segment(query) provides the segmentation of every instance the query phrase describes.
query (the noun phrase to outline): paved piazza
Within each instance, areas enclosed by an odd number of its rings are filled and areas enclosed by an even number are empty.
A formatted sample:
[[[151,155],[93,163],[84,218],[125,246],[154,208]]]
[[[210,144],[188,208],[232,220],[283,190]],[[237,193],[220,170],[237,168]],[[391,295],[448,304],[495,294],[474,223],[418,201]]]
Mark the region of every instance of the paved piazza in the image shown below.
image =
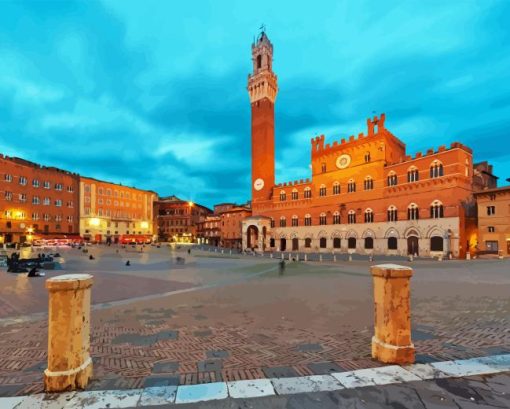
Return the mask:
[[[370,265],[385,262],[388,258],[346,260],[345,255],[337,257],[337,262],[288,262],[284,274],[279,274],[277,259],[215,253],[194,249],[189,256],[186,247],[175,250],[154,247],[118,249],[113,247],[89,247],[88,255],[77,249],[58,249],[65,261],[62,270],[46,271],[48,277],[66,273],[88,272],[94,275],[91,352],[94,362],[94,377],[89,389],[124,389],[256,379],[319,375],[381,366],[370,358],[370,347],[373,328],[372,280],[369,271]],[[414,267],[412,282],[412,324],[418,364],[510,353],[510,260],[439,261],[420,259],[410,263],[402,259],[397,262]],[[47,295],[43,278],[28,278],[24,275],[7,273],[5,268],[0,268],[0,396],[26,395],[43,392],[42,373],[46,366],[47,334]],[[185,258],[185,264],[175,262],[177,257]]]

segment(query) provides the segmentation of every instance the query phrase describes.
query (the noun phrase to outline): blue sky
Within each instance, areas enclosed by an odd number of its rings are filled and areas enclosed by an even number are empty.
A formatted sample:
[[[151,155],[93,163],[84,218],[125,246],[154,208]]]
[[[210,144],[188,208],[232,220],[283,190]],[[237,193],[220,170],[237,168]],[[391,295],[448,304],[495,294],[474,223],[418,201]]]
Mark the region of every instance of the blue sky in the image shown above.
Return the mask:
[[[0,21],[0,152],[108,180],[157,191],[162,195],[175,194],[210,206],[219,201],[244,201],[250,198],[250,106],[246,89],[247,75],[251,69],[251,43],[262,22],[274,46],[274,69],[278,76],[280,90],[276,105],[277,182],[309,177],[310,137],[324,133],[328,141],[365,131],[365,119],[374,112],[386,112],[388,129],[405,142],[410,153],[458,140],[474,148],[475,160],[491,160],[502,184],[510,175],[510,1],[319,1],[315,2],[275,1],[119,1],[1,2]]]

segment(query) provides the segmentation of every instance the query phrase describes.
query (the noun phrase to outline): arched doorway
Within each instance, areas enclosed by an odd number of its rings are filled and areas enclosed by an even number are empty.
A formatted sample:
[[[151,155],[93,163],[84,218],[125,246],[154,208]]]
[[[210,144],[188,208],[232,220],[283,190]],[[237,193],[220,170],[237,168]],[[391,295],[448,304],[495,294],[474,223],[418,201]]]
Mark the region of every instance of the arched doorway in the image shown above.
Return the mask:
[[[282,252],[286,250],[286,240],[285,238],[281,238],[280,241],[280,251],[282,251]]]
[[[259,232],[257,227],[253,225],[250,225],[247,230],[247,248],[253,249],[258,247],[258,236]]]
[[[417,236],[409,236],[407,240],[407,254],[410,255],[419,255],[419,246],[418,244],[419,240]]]
[[[299,242],[298,238],[293,238],[292,241],[292,250],[295,251],[299,250]]]

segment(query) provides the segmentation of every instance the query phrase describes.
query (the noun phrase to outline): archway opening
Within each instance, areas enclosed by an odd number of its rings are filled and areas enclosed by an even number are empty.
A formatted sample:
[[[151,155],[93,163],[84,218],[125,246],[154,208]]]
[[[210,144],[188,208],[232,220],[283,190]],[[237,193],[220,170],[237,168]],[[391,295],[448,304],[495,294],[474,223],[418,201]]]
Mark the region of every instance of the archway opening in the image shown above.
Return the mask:
[[[253,225],[250,225],[247,230],[247,247],[251,249],[254,249],[258,247],[258,241],[259,231],[257,227]]]
[[[293,238],[292,241],[292,250],[295,251],[299,250],[299,242],[298,238]]]
[[[326,248],[327,246],[327,239],[325,237],[321,237],[323,238],[320,238],[320,248]]]
[[[430,240],[430,250],[433,251],[444,251],[444,242],[443,237],[437,236],[432,236]]]
[[[336,248],[341,248],[341,239],[339,237],[335,237],[334,239],[333,237],[333,248],[338,249]]]
[[[286,240],[285,238],[281,238],[280,241],[280,251],[282,251],[282,252],[286,250]]]
[[[373,249],[374,245],[374,241],[372,237],[367,237],[363,240],[365,241],[364,246],[365,244],[365,249]]]
[[[407,251],[408,255],[419,255],[419,240],[417,236],[409,236],[407,240]]]
[[[356,238],[352,237],[348,238],[348,248],[351,249],[355,249],[356,247]]]

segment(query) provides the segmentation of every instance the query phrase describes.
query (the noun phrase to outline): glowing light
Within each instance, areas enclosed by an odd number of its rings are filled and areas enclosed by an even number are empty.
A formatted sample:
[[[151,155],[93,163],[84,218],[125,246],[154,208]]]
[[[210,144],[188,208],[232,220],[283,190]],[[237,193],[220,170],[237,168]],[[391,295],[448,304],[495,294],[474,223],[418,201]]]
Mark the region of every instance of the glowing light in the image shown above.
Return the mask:
[[[27,231],[29,234],[33,233],[33,228],[32,227],[28,227],[27,230]]]
[[[89,220],[89,224],[92,226],[99,226],[100,224],[100,220],[97,218],[92,218]]]
[[[147,229],[149,227],[149,223],[147,221],[143,221],[142,223],[141,221],[141,228],[143,229]]]
[[[188,203],[190,207],[194,206],[194,203],[191,201],[188,202]]]

